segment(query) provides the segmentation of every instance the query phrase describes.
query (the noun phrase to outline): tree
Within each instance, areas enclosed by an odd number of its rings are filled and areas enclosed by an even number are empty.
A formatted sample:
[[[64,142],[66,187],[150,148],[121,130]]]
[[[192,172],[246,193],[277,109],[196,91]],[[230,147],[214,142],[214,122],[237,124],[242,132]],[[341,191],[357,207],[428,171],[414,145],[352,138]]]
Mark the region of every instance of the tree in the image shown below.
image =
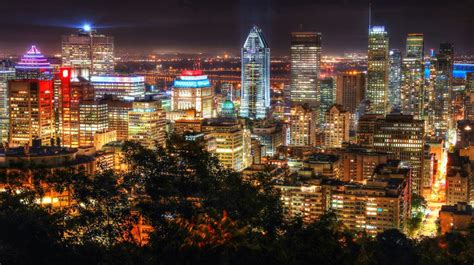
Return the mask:
[[[198,252],[194,246],[203,246],[207,249],[227,249],[227,258],[232,257],[231,253],[237,253],[229,250],[249,249],[256,246],[258,241],[264,236],[269,237],[277,233],[282,223],[281,207],[278,194],[271,188],[269,176],[264,174],[257,175],[246,180],[242,179],[239,173],[225,168],[220,164],[216,157],[207,152],[200,143],[188,141],[179,136],[171,135],[166,144],[165,148],[157,146],[156,150],[149,150],[136,143],[127,143],[124,149],[128,162],[132,165],[132,169],[125,181],[133,183],[136,196],[142,198],[139,207],[144,216],[150,220],[155,230],[152,242],[154,249],[163,255],[172,257],[186,249],[192,253],[196,252],[209,254],[214,252],[203,252],[201,247]],[[209,245],[207,237],[195,237],[195,231],[189,227],[195,228],[208,222],[218,222],[224,219],[230,222],[231,226],[221,225],[218,234],[230,235]]]

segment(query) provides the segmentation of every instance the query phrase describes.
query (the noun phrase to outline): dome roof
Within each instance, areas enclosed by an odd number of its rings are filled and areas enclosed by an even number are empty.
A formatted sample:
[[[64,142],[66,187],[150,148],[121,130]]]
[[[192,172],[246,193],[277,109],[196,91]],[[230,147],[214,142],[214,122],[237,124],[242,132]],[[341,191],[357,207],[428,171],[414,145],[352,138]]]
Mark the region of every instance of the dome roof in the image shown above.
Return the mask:
[[[222,110],[230,110],[234,111],[235,110],[234,103],[230,100],[227,99],[227,100],[223,102],[222,106]]]

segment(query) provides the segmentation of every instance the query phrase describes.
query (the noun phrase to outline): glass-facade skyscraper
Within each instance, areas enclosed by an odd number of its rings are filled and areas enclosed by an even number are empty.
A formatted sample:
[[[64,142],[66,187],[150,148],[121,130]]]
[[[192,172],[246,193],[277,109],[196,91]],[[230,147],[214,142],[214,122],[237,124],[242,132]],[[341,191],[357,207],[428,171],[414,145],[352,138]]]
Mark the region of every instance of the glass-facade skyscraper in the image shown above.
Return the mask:
[[[452,91],[452,78],[454,54],[454,46],[450,43],[441,43],[440,46],[439,52],[436,56],[436,60],[435,71],[436,75],[434,81],[434,86],[435,102],[434,106],[435,122],[435,132],[437,136],[443,136],[449,128],[453,127],[452,123],[450,98]]]
[[[400,102],[401,76],[402,58],[402,54],[400,50],[396,49],[392,49],[389,53],[389,83],[388,87],[389,91],[388,97],[389,105],[390,110],[400,110]]]
[[[424,41],[423,34],[414,33],[409,35],[408,33],[406,47],[406,56],[403,58],[402,63],[401,105],[401,113],[413,115],[415,119],[421,119],[423,114],[423,103],[424,71]]]
[[[319,120],[319,124],[323,124],[326,111],[328,111],[331,106],[336,103],[336,92],[334,78],[330,77],[328,77],[321,80],[320,81],[320,94],[319,92],[320,98]]]
[[[387,110],[388,88],[389,55],[389,41],[387,32],[383,26],[373,26],[369,29],[368,52],[368,82],[366,94],[366,99],[370,101],[370,113],[377,114],[386,114]]]
[[[294,104],[307,104],[311,107],[318,109],[320,104],[319,91],[320,88],[319,83],[321,56],[321,33],[315,32],[293,32],[291,35],[291,46],[290,50],[291,62],[291,72],[290,76],[291,80],[291,102]]]
[[[267,117],[268,110],[270,106],[270,49],[264,37],[261,29],[256,26],[253,26],[241,50],[241,97],[240,116],[253,119],[259,119]]]

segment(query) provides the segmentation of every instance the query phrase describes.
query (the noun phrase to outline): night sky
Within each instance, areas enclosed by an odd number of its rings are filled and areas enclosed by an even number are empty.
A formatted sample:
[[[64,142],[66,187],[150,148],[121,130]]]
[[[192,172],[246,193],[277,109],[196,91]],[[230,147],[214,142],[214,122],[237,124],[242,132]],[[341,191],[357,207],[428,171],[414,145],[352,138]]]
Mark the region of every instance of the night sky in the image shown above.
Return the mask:
[[[121,0],[45,0],[41,1],[1,0],[9,2],[0,4],[0,53],[21,53],[31,44],[36,44],[46,53],[60,52],[60,35],[75,32],[75,28],[88,21],[101,32],[115,36],[116,48],[120,51],[134,50],[143,51],[192,53],[198,51],[210,53],[220,53],[225,51],[236,54],[252,24],[262,27],[274,54],[283,55],[288,54],[290,32],[300,29],[320,31],[323,35],[323,53],[328,55],[354,51],[365,52],[367,40],[368,0],[242,0],[238,1],[222,0]],[[385,25],[389,31],[390,47],[404,49],[406,34],[410,32],[420,32],[425,34],[425,49],[437,48],[440,42],[453,41],[457,53],[474,53],[474,0],[380,0],[373,2],[373,25]]]

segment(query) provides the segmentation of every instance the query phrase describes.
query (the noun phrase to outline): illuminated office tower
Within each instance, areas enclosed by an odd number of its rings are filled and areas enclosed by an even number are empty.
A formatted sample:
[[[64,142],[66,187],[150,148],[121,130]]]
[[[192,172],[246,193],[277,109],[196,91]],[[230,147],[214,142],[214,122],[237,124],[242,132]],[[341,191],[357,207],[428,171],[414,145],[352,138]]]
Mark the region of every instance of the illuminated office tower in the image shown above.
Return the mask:
[[[324,146],[330,148],[338,148],[342,147],[342,143],[349,142],[349,136],[350,120],[351,116],[349,112],[344,109],[341,105],[335,103],[325,114],[324,140]]]
[[[201,70],[184,70],[178,78],[174,81],[171,94],[171,105],[172,111],[177,111],[196,110],[196,116],[200,118],[209,118],[214,117],[216,111],[214,101],[215,92],[213,87],[206,74],[205,76]]]
[[[289,124],[290,130],[290,146],[314,146],[316,142],[316,124],[318,117],[316,113],[312,108],[307,105],[295,105],[297,106],[292,106],[290,114],[290,120]]]
[[[424,104],[423,108],[424,117],[426,124],[426,129],[425,133],[430,137],[435,136],[436,132],[436,128],[435,130],[437,120],[436,116],[437,102],[436,97],[435,88],[437,57],[434,49],[430,49],[430,53],[429,58],[426,59],[425,64],[425,73],[424,96],[423,102]]]
[[[19,62],[15,66],[16,75],[16,79],[53,79],[53,68],[48,60],[44,56],[36,47],[35,45],[32,45],[30,49],[24,54]]]
[[[0,68],[0,143],[8,142],[9,119],[8,96],[8,81],[15,79],[15,70],[12,68]]]
[[[435,100],[434,104],[435,128],[435,132],[437,136],[444,136],[447,130],[453,127],[451,113],[452,115],[450,100],[452,92],[452,78],[454,54],[454,49],[452,44],[448,43],[442,43],[440,46],[439,52],[436,56],[434,87]]]
[[[260,28],[254,26],[251,30],[241,50],[241,95],[240,116],[242,117],[254,119],[261,119],[267,117],[268,110],[270,106],[270,49],[266,41]]]
[[[158,101],[135,101],[133,104],[133,109],[128,114],[128,130],[129,140],[139,142],[144,146],[151,149],[155,148],[157,146],[164,146],[165,142],[165,112],[161,109]]]
[[[133,102],[129,101],[123,101],[113,98],[107,98],[103,100],[107,103],[108,107],[108,126],[109,130],[116,130],[116,136],[118,141],[127,141],[129,136],[128,131],[128,112],[133,109]]]
[[[370,113],[386,115],[387,109],[388,88],[389,54],[388,50],[389,44],[388,34],[383,26],[374,26],[369,29],[368,54],[368,74],[367,82],[368,82],[366,94],[366,99],[370,101]]]
[[[90,80],[95,90],[95,95],[96,99],[103,99],[106,95],[110,95],[122,100],[134,100],[138,98],[143,99],[145,92],[145,76],[122,76],[117,75],[113,76],[91,76]]]
[[[53,82],[50,80],[39,80],[13,80],[9,81],[8,89],[9,107],[10,112],[9,115],[9,146],[22,146],[27,145],[31,146],[34,139],[40,139],[43,145],[49,145],[54,131],[53,95]]]
[[[211,119],[204,119],[202,125],[202,132],[216,138],[216,149],[215,153],[222,165],[227,168],[230,168],[236,171],[242,171],[245,167],[251,166],[247,162],[250,150],[250,136],[238,121],[234,118],[215,118]]]
[[[108,110],[106,102],[100,101],[88,100],[79,102],[79,117],[80,121],[79,140],[79,146],[83,147],[87,147],[94,146],[94,137],[95,133],[99,131],[103,131],[108,129]]]
[[[424,80],[424,43],[423,34],[412,33],[407,35],[406,55],[402,61],[401,97],[400,99],[401,111],[404,114],[412,115],[417,119],[423,118]]]
[[[83,77],[89,78],[90,75],[109,75],[114,73],[114,41],[113,37],[102,35],[91,29],[89,25],[85,25],[78,33],[62,36],[62,66],[78,69]]]
[[[319,93],[320,100],[320,108],[319,112],[320,114],[319,123],[322,124],[324,123],[324,116],[326,112],[332,105],[336,103],[336,90],[334,82],[334,78],[330,77],[320,80],[320,95]]]
[[[385,117],[387,118],[378,119],[375,123],[373,138],[373,146],[375,150],[380,151],[388,152],[393,154],[395,159],[401,160],[402,165],[408,166],[412,168],[412,188],[413,192],[420,195],[423,190],[422,183],[425,148],[424,131],[424,122],[421,120],[414,119],[412,115],[390,114]]]
[[[336,104],[342,105],[342,108],[348,111],[352,114],[355,114],[356,110],[364,98],[365,90],[365,74],[361,72],[353,71],[349,71],[342,73],[337,76],[336,95]]]
[[[88,81],[81,77],[74,79],[71,77],[72,72],[71,68],[66,67],[62,67],[59,74],[61,86],[60,84],[59,107],[58,106],[59,114],[59,126],[61,145],[66,147],[75,148],[80,147],[80,103],[85,100],[89,101],[94,99],[94,89]]]
[[[293,104],[307,104],[311,107],[317,109],[320,107],[319,88],[319,82],[321,58],[321,33],[315,32],[293,32],[291,35],[291,45],[290,49],[291,67],[290,77],[291,85],[291,100]]]
[[[392,49],[389,53],[389,83],[388,87],[389,93],[388,92],[389,110],[400,110],[401,82],[402,56],[402,53],[396,49]]]

